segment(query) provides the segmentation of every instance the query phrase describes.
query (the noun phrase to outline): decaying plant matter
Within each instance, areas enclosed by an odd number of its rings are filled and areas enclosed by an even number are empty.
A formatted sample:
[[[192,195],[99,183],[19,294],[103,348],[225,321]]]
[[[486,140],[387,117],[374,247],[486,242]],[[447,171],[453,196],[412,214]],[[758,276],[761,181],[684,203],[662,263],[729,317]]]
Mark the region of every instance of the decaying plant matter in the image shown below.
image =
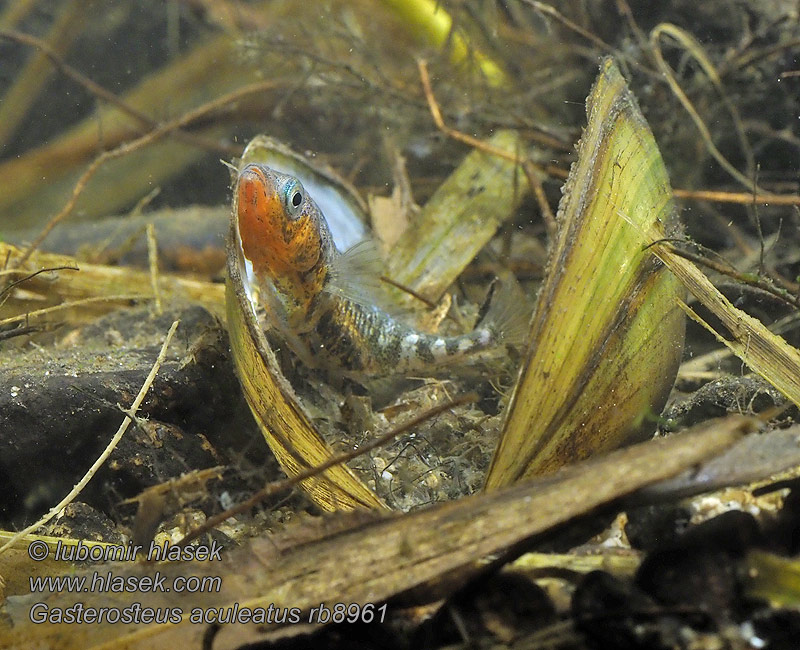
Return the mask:
[[[791,2],[632,2],[367,0],[297,3],[292,0],[91,3],[26,1],[0,6],[0,178],[0,448],[8,473],[0,471],[3,544],[60,500],[88,469],[123,418],[131,422],[108,461],[52,526],[28,536],[51,545],[137,541],[223,544],[224,565],[114,566],[119,575],[222,574],[224,592],[174,602],[184,608],[296,607],[305,612],[323,601],[386,602],[393,622],[364,633],[383,648],[388,634],[408,646],[478,645],[583,648],[626,642],[632,647],[673,648],[691,637],[699,644],[778,644],[797,607],[795,544],[800,378],[797,133],[799,19]],[[382,289],[402,317],[440,336],[469,332],[492,306],[493,278],[516,276],[532,316],[532,344],[505,349],[491,362],[410,378],[364,382],[300,364],[263,312],[252,311],[234,264],[224,289],[230,171],[241,168],[244,145],[259,133],[336,171],[338,192],[351,193],[382,253]],[[273,631],[252,625],[96,626],[79,638],[72,627],[28,626],[27,575],[75,571],[68,563],[33,563],[19,545],[0,556],[7,626],[0,635],[19,646],[55,638],[69,646],[198,642],[236,645],[267,640]],[[182,322],[140,410],[126,414],[170,324]],[[572,463],[656,432],[677,436]],[[313,642],[322,647],[356,630],[318,628]],[[684,360],[677,357],[684,313],[688,314]],[[283,478],[262,440],[264,434],[289,478]],[[687,497],[711,490],[727,490],[696,501]]]

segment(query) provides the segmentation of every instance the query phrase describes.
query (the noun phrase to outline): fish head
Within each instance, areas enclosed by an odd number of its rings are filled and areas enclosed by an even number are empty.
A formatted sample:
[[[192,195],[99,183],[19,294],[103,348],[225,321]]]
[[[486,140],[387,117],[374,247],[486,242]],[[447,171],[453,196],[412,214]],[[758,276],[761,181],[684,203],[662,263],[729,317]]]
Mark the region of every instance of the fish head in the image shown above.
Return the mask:
[[[308,273],[320,260],[324,243],[321,229],[321,215],[317,206],[307,194],[299,180],[291,176],[277,172],[261,164],[250,163],[241,170],[238,180],[236,210],[243,255],[252,263],[256,273],[276,277]]]
[[[335,249],[323,215],[297,178],[276,171],[262,164],[250,162],[239,172],[235,193],[234,212],[239,247],[247,268],[248,282],[271,306],[269,311],[281,314],[280,318],[292,327],[299,327],[305,322],[324,287],[329,273],[331,257]]]

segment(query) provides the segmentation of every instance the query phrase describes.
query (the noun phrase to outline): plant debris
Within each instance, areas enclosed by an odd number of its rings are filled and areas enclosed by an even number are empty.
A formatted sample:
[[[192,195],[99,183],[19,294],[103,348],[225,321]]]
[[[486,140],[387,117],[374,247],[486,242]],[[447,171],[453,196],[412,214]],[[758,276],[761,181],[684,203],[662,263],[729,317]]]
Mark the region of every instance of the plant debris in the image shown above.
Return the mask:
[[[145,379],[171,321],[182,320],[150,393],[107,463],[61,516],[0,556],[1,643],[15,647],[185,643],[210,647],[510,647],[596,649],[794,648],[800,633],[796,531],[800,517],[797,426],[800,270],[800,184],[797,179],[800,22],[795,2],[570,1],[331,0],[323,4],[276,0],[33,2],[0,5],[0,178],[0,450],[0,545],[60,501],[106,446]],[[464,332],[476,321],[494,276],[511,270],[532,301],[546,272],[548,247],[558,235],[557,205],[585,122],[583,108],[601,59],[614,58],[657,142],[685,231],[640,228],[635,234],[643,257],[655,255],[690,287],[684,355],[665,411],[650,414],[643,435],[659,430],[668,440],[645,443],[532,482],[479,494],[524,354],[508,354],[502,372],[480,369],[367,387],[297,366],[271,332],[265,340],[333,453],[346,452],[414,422],[398,439],[350,462],[363,490],[355,500],[387,508],[320,516],[322,507],[285,481],[247,407],[230,358],[222,273],[231,176],[219,161],[235,166],[246,142],[261,132],[333,168],[374,207],[393,197],[372,222],[384,244],[393,286],[426,325],[440,332]],[[55,549],[188,540],[195,533],[191,548],[222,546],[220,563],[93,564],[101,574],[223,576],[221,594],[169,595],[167,606],[232,614],[232,605],[291,613],[342,603],[358,608],[358,623],[294,625],[142,625],[131,639],[122,625],[54,626],[29,624],[32,601],[69,607],[77,594],[31,593],[31,577],[82,574],[85,565],[54,560]],[[470,193],[503,214],[446,253],[452,225],[428,220],[437,202],[468,215]],[[446,183],[466,158],[483,161],[475,182],[453,196]],[[478,397],[420,423],[419,417],[473,390]],[[125,603],[121,594],[87,593],[84,603]],[[701,450],[685,437],[690,425],[714,443]],[[413,250],[427,251],[433,274],[413,264]],[[49,558],[37,563],[28,556],[34,542],[45,544]],[[652,389],[664,376],[655,368],[637,382]],[[134,600],[163,605],[157,594],[136,593]],[[308,466],[307,483],[326,485]],[[722,453],[744,431],[754,431]]]

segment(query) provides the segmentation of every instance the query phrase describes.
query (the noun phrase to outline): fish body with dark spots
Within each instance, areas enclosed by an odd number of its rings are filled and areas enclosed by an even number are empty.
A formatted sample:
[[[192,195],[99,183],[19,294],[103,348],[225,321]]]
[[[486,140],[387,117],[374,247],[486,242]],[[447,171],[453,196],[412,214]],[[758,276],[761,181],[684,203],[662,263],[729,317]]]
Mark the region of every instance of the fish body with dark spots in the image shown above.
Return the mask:
[[[350,374],[371,376],[422,373],[495,349],[502,343],[502,334],[490,324],[480,326],[467,334],[455,336],[443,336],[422,332],[402,322],[376,306],[369,306],[345,299],[334,299],[318,319],[315,330],[305,337],[317,352],[333,360]]]
[[[235,194],[238,245],[245,263],[247,279],[252,299],[267,310],[269,324],[276,327],[301,360],[309,365],[337,370],[353,378],[432,372],[441,367],[485,356],[497,351],[505,343],[520,343],[526,329],[526,311],[514,293],[518,288],[513,281],[507,283],[484,317],[473,331],[463,335],[443,336],[423,332],[404,322],[376,304],[370,285],[375,285],[381,275],[373,248],[361,242],[343,253],[337,250],[322,212],[297,179],[256,163],[249,163],[240,173]]]

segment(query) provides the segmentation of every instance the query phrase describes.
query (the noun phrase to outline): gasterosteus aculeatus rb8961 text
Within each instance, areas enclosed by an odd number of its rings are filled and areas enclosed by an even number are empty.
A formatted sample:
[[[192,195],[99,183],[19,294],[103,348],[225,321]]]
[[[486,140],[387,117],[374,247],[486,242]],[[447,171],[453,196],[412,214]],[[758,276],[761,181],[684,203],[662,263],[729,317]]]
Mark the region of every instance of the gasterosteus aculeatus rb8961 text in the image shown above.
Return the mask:
[[[525,328],[524,307],[512,300],[494,300],[486,315],[471,333],[454,336],[439,336],[417,330],[374,303],[364,287],[367,272],[377,281],[369,245],[357,244],[343,253],[337,250],[323,214],[298,179],[256,163],[249,163],[239,173],[234,200],[239,250],[245,263],[251,298],[267,310],[269,324],[276,328],[300,359],[309,366],[335,369],[353,378],[399,374],[425,373],[438,367],[477,357],[505,343],[519,343]]]

